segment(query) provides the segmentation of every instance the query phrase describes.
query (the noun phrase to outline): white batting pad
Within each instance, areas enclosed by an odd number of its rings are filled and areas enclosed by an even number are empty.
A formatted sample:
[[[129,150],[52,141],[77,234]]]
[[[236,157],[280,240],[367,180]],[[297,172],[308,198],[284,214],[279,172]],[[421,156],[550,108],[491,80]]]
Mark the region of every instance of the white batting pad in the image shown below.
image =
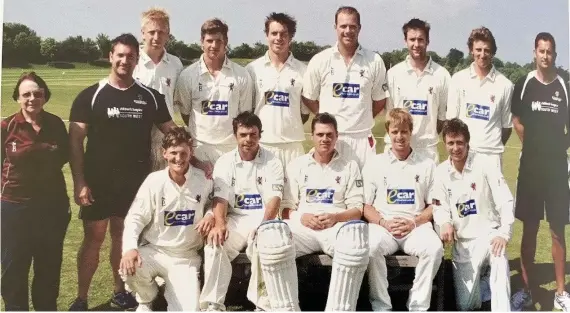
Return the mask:
[[[337,234],[334,253],[331,279],[326,307],[325,311],[355,311],[359,293],[364,275],[369,261],[369,255],[368,224],[359,220],[357,221],[350,221],[341,226]]]
[[[257,238],[256,242],[258,251],[264,280],[272,310],[277,311],[300,311],[298,295],[298,281],[294,245],[289,227],[285,222],[277,220],[265,221],[260,225],[257,231]]]

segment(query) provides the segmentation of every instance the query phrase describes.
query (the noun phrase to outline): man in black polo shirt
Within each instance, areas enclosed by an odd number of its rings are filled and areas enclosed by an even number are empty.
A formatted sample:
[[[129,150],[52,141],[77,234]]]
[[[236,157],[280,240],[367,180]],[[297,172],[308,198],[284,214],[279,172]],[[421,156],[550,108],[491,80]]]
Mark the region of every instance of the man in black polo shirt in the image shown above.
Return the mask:
[[[535,40],[535,54],[536,69],[516,83],[512,100],[512,111],[514,127],[523,145],[522,149],[517,187],[515,216],[523,222],[523,232],[521,246],[521,267],[524,289],[513,295],[513,311],[519,311],[532,304],[530,283],[533,278],[528,276],[538,274],[532,270],[536,249],[539,221],[543,219],[545,209],[552,239],[552,251],[557,288],[554,300],[554,308],[567,311],[570,309],[570,295],[564,290],[566,249],[565,244],[565,225],[569,223],[570,189],[569,191],[567,151],[569,144],[568,130],[570,126],[568,104],[568,88],[562,78],[556,74],[555,61],[556,57],[555,40],[550,33],[539,33]]]
[[[76,98],[71,108],[70,119],[71,168],[73,176],[75,201],[81,206],[80,217],[83,221],[84,239],[78,254],[78,295],[70,310],[87,311],[87,296],[91,280],[98,266],[100,248],[105,238],[107,227],[110,221],[111,245],[111,262],[114,279],[114,292],[111,302],[125,309],[134,308],[137,304],[133,296],[125,290],[124,285],[118,273],[121,256],[123,223],[131,203],[140,185],[150,171],[151,129],[154,123],[163,133],[175,126],[168,111],[163,95],[133,79],[132,75],[138,60],[139,46],[137,39],[132,34],[123,34],[113,40],[111,51],[109,55],[112,67],[110,75],[106,78],[82,91]],[[84,138],[88,138],[86,153],[83,148]]]

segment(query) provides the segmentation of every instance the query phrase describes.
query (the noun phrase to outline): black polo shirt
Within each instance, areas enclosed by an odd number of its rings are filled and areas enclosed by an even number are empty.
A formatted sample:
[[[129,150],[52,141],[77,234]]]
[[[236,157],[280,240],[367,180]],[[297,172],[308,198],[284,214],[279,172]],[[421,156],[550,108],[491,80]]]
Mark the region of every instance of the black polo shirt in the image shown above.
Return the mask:
[[[70,121],[88,124],[87,140],[88,139],[85,155],[84,168],[86,174],[95,172],[100,173],[119,171],[137,171],[149,167],[149,159],[151,148],[151,129],[153,125],[159,125],[172,119],[167,108],[164,96],[154,89],[145,86],[136,80],[128,89],[118,89],[110,85],[106,78],[98,83],[87,88],[78,95],[72,105],[70,116]]]
[[[511,110],[513,115],[518,117],[524,127],[524,138],[521,161],[521,168],[524,160],[533,163],[534,167],[539,167],[537,163],[547,163],[546,158],[565,159],[568,146],[568,130],[570,126],[570,119],[568,107],[568,89],[566,84],[560,76],[548,84],[544,84],[536,78],[536,71],[533,71],[516,83],[512,99]]]

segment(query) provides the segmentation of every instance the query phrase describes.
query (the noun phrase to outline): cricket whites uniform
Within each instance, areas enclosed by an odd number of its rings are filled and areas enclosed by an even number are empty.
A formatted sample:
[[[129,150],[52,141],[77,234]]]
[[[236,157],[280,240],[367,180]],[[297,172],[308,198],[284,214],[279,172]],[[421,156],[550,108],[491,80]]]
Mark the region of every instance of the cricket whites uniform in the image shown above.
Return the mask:
[[[406,236],[402,238],[396,238],[384,227],[374,224],[369,224],[370,236],[370,262],[368,267],[370,290],[370,301],[374,311],[391,310],[392,306],[388,290],[387,270],[385,256],[393,254],[399,250],[419,258],[412,289],[410,291],[407,305],[410,311],[427,311],[430,306],[432,287],[432,282],[437,273],[442,260],[443,248],[441,241],[433,229],[432,223],[428,222],[416,227]],[[386,153],[380,154],[368,160],[363,171],[365,203],[372,206],[380,213],[381,217],[389,221],[397,217],[413,220],[416,216],[421,214],[425,208],[431,204],[431,197],[435,168],[434,161],[423,154],[417,153],[413,150],[406,160],[399,161],[390,150]]]
[[[472,62],[470,67],[458,72],[452,76],[448,94],[446,119],[459,118],[467,124],[471,134],[470,147],[477,157],[486,160],[486,163],[501,169],[502,165],[502,155],[504,148],[502,141],[502,128],[512,128],[511,113],[511,100],[514,86],[508,79],[493,66],[487,76],[482,80],[478,78]]]
[[[509,267],[506,251],[501,251],[499,256],[493,256],[491,242],[495,237],[501,237],[508,241],[510,240],[514,221],[513,198],[508,186],[499,168],[488,166],[484,159],[476,158],[474,153],[469,152],[462,174],[457,171],[450,160],[446,160],[437,167],[436,171],[433,197],[434,211],[434,220],[438,228],[447,223],[452,224],[458,238],[453,245],[453,261],[455,289],[458,309],[462,311],[480,309],[482,301],[479,286],[480,279],[485,267],[490,266],[491,307],[493,311],[510,311],[510,290]]]
[[[143,49],[139,50],[139,60],[132,76],[146,86],[155,89],[165,96],[165,100],[167,105],[170,116],[174,118],[175,109],[173,104],[174,90],[179,75],[184,67],[179,58],[165,51],[162,58],[159,63],[155,64],[149,56],[145,53]],[[163,157],[161,145],[164,135],[157,127],[153,127],[151,135],[152,137],[151,166],[153,171],[159,170],[165,168],[167,164]]]
[[[284,167],[292,160],[304,154],[304,148],[302,144],[305,138],[301,114],[309,114],[310,110],[301,102],[301,95],[303,84],[303,77],[307,66],[290,54],[281,71],[274,67],[267,52],[264,56],[250,63],[246,67],[252,79],[254,88],[253,99],[254,112],[263,122],[263,133],[260,141],[264,147],[277,156],[281,161]]]
[[[451,78],[449,72],[430,58],[422,73],[418,76],[410,63],[409,55],[405,61],[399,63],[388,70],[388,83],[390,94],[386,107],[387,111],[397,108],[406,109],[413,117],[413,129],[411,141],[411,145],[416,153],[424,153],[437,164],[439,163],[439,155],[437,147],[439,139],[437,129],[437,121],[445,121],[448,88]],[[386,134],[384,140],[386,144],[384,152],[388,151],[391,147],[390,136]]]
[[[83,90],[76,98],[73,103],[70,114],[70,122],[87,123],[87,142],[84,163],[84,173],[86,182],[91,190],[95,202],[88,206],[81,207],[80,218],[86,220],[103,220],[113,216],[124,218],[141,184],[150,171],[151,131],[153,125],[160,125],[171,120],[163,95],[151,88],[145,86],[137,80],[129,87],[125,89],[119,89],[110,85],[106,78],[97,83]]]
[[[330,289],[328,295],[326,310],[354,311],[360,288],[369,257],[367,223],[360,221],[339,222],[330,228],[322,230],[313,230],[301,224],[301,218],[304,213],[308,213],[316,215],[326,213],[334,214],[343,212],[350,209],[362,209],[363,197],[362,182],[358,165],[355,160],[347,160],[336,151],[330,162],[325,165],[318,164],[313,156],[313,149],[309,153],[297,158],[290,163],[286,170],[287,178],[285,185],[284,197],[285,207],[292,209],[290,218],[284,226],[292,234],[295,256],[297,257],[321,251],[333,257],[333,265]],[[296,268],[294,264],[294,258],[290,258],[290,268],[296,269],[284,275],[297,284]],[[258,249],[262,250],[259,243],[262,239],[261,229],[258,233]],[[266,236],[268,240],[279,237]],[[270,275],[264,272],[264,277]]]
[[[226,56],[221,70],[216,78],[210,74],[202,56],[199,60],[182,71],[177,83],[174,95],[174,103],[183,115],[189,115],[189,123],[188,128],[191,136],[199,142],[196,151],[196,157],[202,160],[207,160],[213,163],[223,154],[235,148],[236,142],[233,132],[232,121],[239,113],[252,109],[252,85],[250,76],[244,68],[232,61]]]
[[[548,222],[552,224],[565,225],[569,223],[569,213],[570,191],[568,187],[568,170],[567,151],[569,142],[568,129],[570,129],[570,116],[568,108],[568,87],[560,76],[548,84],[544,84],[536,78],[537,71],[533,71],[516,83],[513,97],[512,114],[519,118],[524,127],[524,138],[520,160],[520,164],[517,182],[515,217],[524,222],[534,222],[544,219],[545,211]]]
[[[356,160],[360,168],[364,166],[366,159],[376,155],[376,141],[371,132],[374,122],[372,111],[373,101],[381,101],[389,96],[385,65],[380,55],[359,46],[356,51],[350,64],[347,66],[336,45],[315,55],[308,64],[303,83],[303,96],[309,100],[319,100],[319,111],[329,113],[335,116],[338,124],[339,137],[337,143],[336,148],[343,157]]]
[[[204,310],[211,303],[223,308],[225,299],[232,273],[231,263],[247,245],[249,235],[259,226],[263,219],[266,204],[276,197],[282,198],[284,176],[283,167],[279,159],[266,149],[260,146],[256,158],[251,161],[242,161],[237,148],[221,156],[216,163],[214,169],[214,196],[226,200],[229,205],[227,220],[228,239],[224,243],[223,247],[218,247],[211,245],[206,245],[204,249],[204,285],[200,299],[200,305]]]
[[[142,304],[150,304],[158,294],[158,286],[153,279],[158,276],[165,280],[166,286],[164,295],[168,305],[168,311],[197,311],[200,288],[198,277],[201,261],[198,251],[203,245],[202,237],[194,228],[203,217],[212,197],[213,181],[206,179],[204,171],[190,166],[184,185],[180,186],[170,178],[168,168],[151,173],[142,184],[125,220],[125,226],[123,234],[123,254],[137,248],[143,265],[136,268],[136,273],[131,276],[121,275],[126,283],[136,294],[137,301]]]

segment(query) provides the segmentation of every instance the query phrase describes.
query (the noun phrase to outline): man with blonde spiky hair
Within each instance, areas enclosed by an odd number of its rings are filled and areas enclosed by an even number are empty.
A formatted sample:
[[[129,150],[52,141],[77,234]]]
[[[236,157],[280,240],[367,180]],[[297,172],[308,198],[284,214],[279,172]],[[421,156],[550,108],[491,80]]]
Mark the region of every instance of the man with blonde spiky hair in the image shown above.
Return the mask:
[[[142,13],[141,24],[141,31],[143,43],[139,55],[139,61],[132,76],[147,86],[157,90],[164,95],[170,115],[174,116],[174,108],[173,103],[174,89],[179,75],[183,68],[183,65],[178,57],[168,53],[165,49],[170,34],[169,15],[164,9],[158,8],[152,8]],[[152,131],[152,145],[151,158],[152,168],[154,171],[163,169],[166,165],[162,156],[161,147],[161,142],[163,135],[155,126]]]

